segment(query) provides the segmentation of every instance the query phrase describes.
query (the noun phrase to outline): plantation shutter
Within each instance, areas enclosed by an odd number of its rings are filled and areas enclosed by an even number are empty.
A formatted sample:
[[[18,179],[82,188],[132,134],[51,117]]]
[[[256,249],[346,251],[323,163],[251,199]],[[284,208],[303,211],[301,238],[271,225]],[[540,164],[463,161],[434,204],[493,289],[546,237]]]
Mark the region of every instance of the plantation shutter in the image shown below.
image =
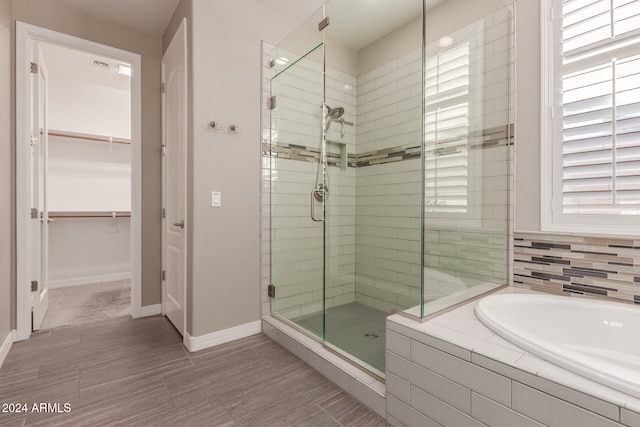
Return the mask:
[[[450,48],[438,49],[432,54],[427,54],[426,64],[425,95],[425,195],[427,212],[451,212],[466,213],[468,208],[468,156],[470,72],[469,43],[463,43]]]
[[[562,213],[567,214],[640,214],[640,54],[640,0],[564,0],[562,6],[562,191]]]

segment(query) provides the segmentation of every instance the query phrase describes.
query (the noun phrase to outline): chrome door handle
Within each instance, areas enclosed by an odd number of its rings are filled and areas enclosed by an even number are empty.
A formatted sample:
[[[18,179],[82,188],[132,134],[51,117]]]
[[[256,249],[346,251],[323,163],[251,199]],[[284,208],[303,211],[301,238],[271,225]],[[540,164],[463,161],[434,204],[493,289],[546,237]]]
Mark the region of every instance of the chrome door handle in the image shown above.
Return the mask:
[[[175,226],[182,228],[184,228],[185,225],[184,220],[180,220],[179,222],[172,224]]]

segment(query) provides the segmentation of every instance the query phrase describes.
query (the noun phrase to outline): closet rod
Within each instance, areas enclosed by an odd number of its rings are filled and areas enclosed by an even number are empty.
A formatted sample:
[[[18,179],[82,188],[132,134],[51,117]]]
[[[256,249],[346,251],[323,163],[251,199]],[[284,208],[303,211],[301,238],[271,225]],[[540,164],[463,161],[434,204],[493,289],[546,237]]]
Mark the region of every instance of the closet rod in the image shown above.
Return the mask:
[[[77,218],[130,218],[132,214],[128,213],[118,213],[114,215],[112,214],[100,214],[88,215],[90,214],[84,215],[58,215],[54,214],[47,216],[52,219]]]
[[[102,136],[81,134],[77,134],[59,131],[49,131],[48,134],[50,136],[55,136],[67,138],[88,140],[92,141],[105,142],[110,142],[120,144],[131,144],[130,140],[119,138],[111,138]]]

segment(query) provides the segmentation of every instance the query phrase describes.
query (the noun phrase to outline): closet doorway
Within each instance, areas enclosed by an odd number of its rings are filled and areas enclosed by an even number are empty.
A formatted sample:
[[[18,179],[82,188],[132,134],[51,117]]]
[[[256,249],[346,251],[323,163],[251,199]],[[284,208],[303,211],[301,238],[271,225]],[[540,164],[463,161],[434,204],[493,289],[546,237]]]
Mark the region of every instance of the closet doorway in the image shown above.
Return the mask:
[[[17,237],[19,243],[26,237],[27,245],[18,245],[17,339],[27,339],[31,331],[96,322],[112,318],[132,315],[138,318],[140,310],[140,228],[138,216],[140,211],[140,56],[26,24],[17,23],[17,141],[23,140],[27,131],[31,143],[27,154],[19,144],[17,150]],[[21,71],[22,59],[37,64]],[[25,221],[25,208],[29,218]]]
[[[46,273],[49,296],[48,310],[43,319],[41,329],[45,329],[89,323],[130,315],[131,264],[130,225],[131,199],[131,64],[89,53],[47,43],[39,43],[39,48],[48,71],[48,142],[46,186],[47,207],[49,220],[47,241],[48,256]]]

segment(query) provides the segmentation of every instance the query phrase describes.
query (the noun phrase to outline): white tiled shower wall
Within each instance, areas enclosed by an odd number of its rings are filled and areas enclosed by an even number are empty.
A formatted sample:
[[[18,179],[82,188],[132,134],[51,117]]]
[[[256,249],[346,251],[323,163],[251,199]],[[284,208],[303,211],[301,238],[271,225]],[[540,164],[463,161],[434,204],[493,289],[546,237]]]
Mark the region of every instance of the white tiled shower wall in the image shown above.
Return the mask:
[[[267,152],[263,152],[263,210],[262,219],[263,313],[270,313],[270,302],[266,295],[266,286],[272,282],[277,285],[277,297],[271,301],[274,310],[288,318],[294,318],[322,311],[324,294],[327,307],[355,302],[355,168],[329,166],[328,201],[330,212],[327,216],[325,230],[322,223],[311,220],[311,192],[322,179],[317,160],[321,145],[323,85],[322,65],[308,58],[300,61],[269,82],[273,72],[268,63],[270,59],[268,45],[264,50],[263,80],[265,89],[263,99],[266,106],[271,82],[277,97],[277,106],[270,119],[268,109],[263,115],[263,143],[268,143],[270,136],[276,145],[292,144],[298,147],[296,154],[288,154],[270,159]],[[344,107],[346,121],[354,121],[355,107],[355,78],[336,70],[326,69],[327,104],[332,107]],[[327,136],[329,151],[339,152],[339,144],[346,144],[346,152],[354,153],[355,145],[355,129],[345,125],[345,133],[342,137],[339,123],[333,123]],[[327,280],[323,291],[323,277],[325,242],[326,246]],[[322,217],[322,203],[315,201],[315,217]],[[270,120],[278,133],[269,134]]]
[[[329,306],[356,301],[386,311],[409,308],[420,303],[421,201],[421,160],[394,156],[386,163],[361,165],[344,169],[329,167],[329,195],[328,284]],[[486,282],[507,283],[508,211],[510,135],[505,135],[498,145],[469,150],[469,215],[461,218],[446,214],[431,214],[425,222],[425,266],[450,274],[470,285]],[[310,220],[310,193],[316,182],[317,163],[278,158],[274,166],[279,176],[270,177],[268,157],[263,157],[263,313],[271,312],[266,292],[272,264],[278,270],[273,272],[279,282],[274,307],[290,311],[287,318],[320,310],[322,294],[322,224]],[[354,126],[345,126],[345,138],[340,137],[340,125],[333,123],[327,140],[346,143],[347,151],[358,159],[391,151],[395,152],[421,144],[421,80],[422,58],[419,49],[356,78],[327,68],[327,105],[345,107],[345,120],[356,122]],[[511,16],[502,9],[456,34],[461,37],[480,30],[479,44],[473,50],[482,53],[473,60],[482,73],[473,79],[472,98],[483,100],[472,107],[474,126],[481,133],[492,128],[512,129],[507,125],[513,122],[513,99],[509,99],[509,84],[513,85],[512,58],[509,30],[512,24]],[[274,140],[306,147],[319,147],[321,126],[322,64],[304,61],[278,78],[277,116],[282,123]],[[446,282],[425,280],[425,294],[434,297],[459,290]],[[267,105],[269,81],[272,71],[268,65],[270,46],[264,48],[264,105]],[[269,111],[265,108],[263,118],[263,141],[269,141]],[[268,188],[273,182],[273,201]],[[286,88],[288,78],[292,85]]]
[[[421,160],[415,159],[357,167],[356,228],[356,301],[386,311],[411,307],[420,303],[421,203]],[[425,279],[425,299],[432,299],[459,290],[464,287],[486,282],[507,283],[507,261],[509,209],[508,195],[510,178],[509,161],[511,151],[509,135],[505,134],[497,145],[469,150],[467,170],[469,213],[465,215],[429,213],[425,221],[425,266],[448,274],[461,280],[433,280],[428,273]],[[421,145],[421,80],[422,58],[418,50],[358,77],[357,158],[367,153]],[[452,35],[453,40],[471,38],[475,43],[471,58],[471,70],[476,70],[476,75],[470,75],[471,124],[480,134],[495,128],[512,131],[508,124],[513,121],[513,100],[509,99],[509,84],[513,85],[511,69],[513,55],[510,41],[511,15],[505,10],[500,10]],[[426,150],[427,160],[435,158],[431,150]]]
[[[422,176],[420,159],[404,160],[400,157],[384,157],[387,151],[401,151],[409,147],[421,146],[422,104],[422,55],[420,50],[416,50],[358,77],[357,156],[367,155],[372,164],[357,167],[356,225],[356,302],[388,312],[397,309],[401,310],[420,304],[420,230],[421,182]],[[377,158],[388,163],[375,164]],[[369,157],[377,151],[381,155]]]

